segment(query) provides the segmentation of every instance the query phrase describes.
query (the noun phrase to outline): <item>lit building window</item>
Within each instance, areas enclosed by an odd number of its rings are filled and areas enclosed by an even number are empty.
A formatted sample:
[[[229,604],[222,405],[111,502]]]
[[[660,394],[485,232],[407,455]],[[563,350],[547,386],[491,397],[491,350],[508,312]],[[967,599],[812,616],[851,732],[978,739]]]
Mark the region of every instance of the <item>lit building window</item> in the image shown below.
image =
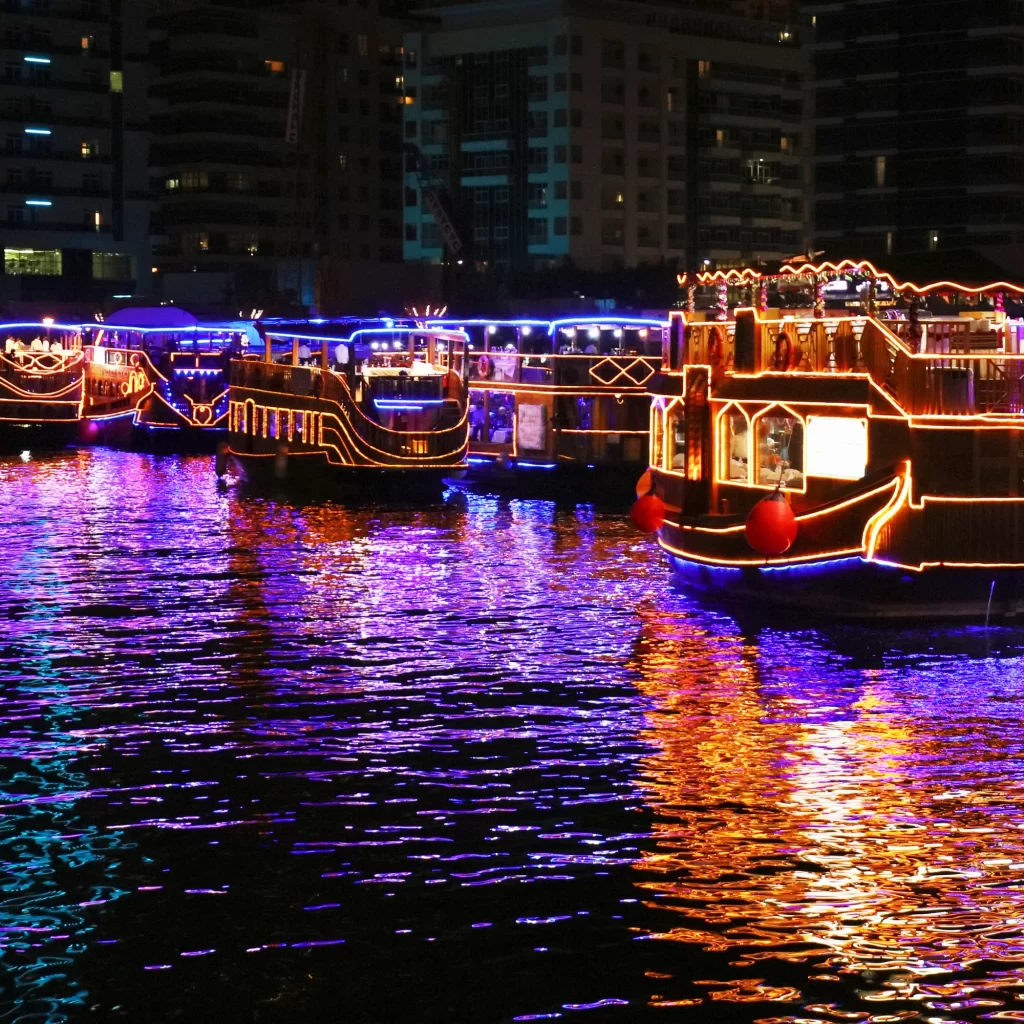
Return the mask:
[[[82,141],[80,149],[82,158],[88,159],[97,156],[98,151],[98,147],[95,142],[87,141]]]
[[[208,173],[204,171],[186,171],[181,173],[180,178],[180,187],[182,191],[198,191],[208,189],[209,182]]]
[[[893,250],[894,238],[894,233],[890,230],[886,235],[886,250],[887,254],[892,254]]]
[[[94,36],[84,35],[81,38],[81,48],[83,56],[88,56],[92,51],[94,44]]]
[[[886,156],[875,156],[875,175],[876,187],[880,188],[885,186],[886,178]]]
[[[93,211],[92,216],[92,222],[95,230],[99,231],[102,225],[102,216],[101,211]]]
[[[94,252],[92,254],[92,277],[96,280],[114,280],[125,281],[134,280],[134,273],[133,258],[130,254],[111,252]]]
[[[123,92],[123,72],[119,70],[112,70],[110,73],[110,91],[113,93],[119,93]]]
[[[929,232],[928,249],[932,251],[937,250],[939,243],[939,234],[935,231]]]
[[[180,178],[176,177],[171,177],[166,180],[165,186],[168,191],[176,191],[180,186]]]
[[[283,61],[275,60],[265,60],[264,63],[267,73],[273,76],[282,75],[285,71],[285,64]]]
[[[62,272],[62,250],[41,250],[4,248],[4,274],[14,276],[60,276]]]

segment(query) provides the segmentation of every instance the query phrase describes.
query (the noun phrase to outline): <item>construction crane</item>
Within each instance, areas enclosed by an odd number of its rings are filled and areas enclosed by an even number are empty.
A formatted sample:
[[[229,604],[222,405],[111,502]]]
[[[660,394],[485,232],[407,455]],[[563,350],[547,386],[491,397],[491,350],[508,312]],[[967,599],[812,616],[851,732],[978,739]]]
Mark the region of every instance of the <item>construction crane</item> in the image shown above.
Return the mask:
[[[426,207],[435,220],[449,257],[458,257],[464,247],[456,223],[454,205],[447,183],[436,174],[427,158],[414,143],[406,143],[404,149],[408,163],[416,173]]]

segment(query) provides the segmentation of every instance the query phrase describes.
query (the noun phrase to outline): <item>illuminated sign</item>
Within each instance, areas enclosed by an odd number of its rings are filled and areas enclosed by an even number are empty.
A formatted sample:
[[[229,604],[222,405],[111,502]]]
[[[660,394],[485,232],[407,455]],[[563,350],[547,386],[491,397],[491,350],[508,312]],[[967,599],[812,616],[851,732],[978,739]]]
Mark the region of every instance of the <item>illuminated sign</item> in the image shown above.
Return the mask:
[[[865,420],[845,417],[815,417],[809,417],[806,434],[807,443],[806,462],[808,475],[837,479],[857,480],[864,476],[868,453],[867,424]]]

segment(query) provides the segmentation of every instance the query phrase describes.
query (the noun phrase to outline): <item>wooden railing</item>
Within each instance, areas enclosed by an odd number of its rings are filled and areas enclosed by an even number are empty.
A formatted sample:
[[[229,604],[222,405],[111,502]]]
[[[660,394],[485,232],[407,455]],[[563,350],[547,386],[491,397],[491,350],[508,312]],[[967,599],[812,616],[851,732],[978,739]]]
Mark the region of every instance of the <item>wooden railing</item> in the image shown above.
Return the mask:
[[[921,351],[915,351],[915,336],[909,321],[883,321],[861,316],[817,319],[807,318],[757,321],[754,327],[754,372],[867,373],[911,415],[1024,414],[1024,325],[1007,322],[988,330],[977,330],[977,320],[952,318],[922,320]],[[735,321],[691,323],[687,328],[686,362],[719,367],[719,372],[733,371],[736,357]]]

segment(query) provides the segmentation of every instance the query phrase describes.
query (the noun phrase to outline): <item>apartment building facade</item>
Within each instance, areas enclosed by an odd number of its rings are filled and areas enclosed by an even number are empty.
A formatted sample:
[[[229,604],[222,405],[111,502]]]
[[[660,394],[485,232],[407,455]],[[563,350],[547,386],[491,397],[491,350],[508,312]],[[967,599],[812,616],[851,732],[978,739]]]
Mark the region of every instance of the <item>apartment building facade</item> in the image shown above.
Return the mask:
[[[124,0],[7,0],[0,9],[0,41],[4,70],[0,86],[0,133],[3,137],[0,234],[4,257],[0,285],[0,303],[11,309],[49,309],[56,313],[69,304],[103,304],[148,290],[150,274],[149,195],[146,166],[147,130],[145,101],[148,76],[145,7]]]
[[[834,0],[816,0],[804,6],[812,53],[813,122],[816,247],[867,255],[949,248],[1024,246],[1024,5],[1018,0],[873,0],[855,5]]]
[[[404,248],[407,261],[442,261],[442,233],[423,194],[433,188],[446,187],[466,259],[500,270],[534,269],[570,260],[583,269],[606,271],[670,259],[683,266],[777,257],[801,250],[805,244],[802,60],[795,28],[788,23],[714,11],[600,0],[586,5],[574,0],[485,1],[430,10],[434,23],[405,35],[405,140],[419,148],[427,174],[406,166]]]
[[[380,16],[376,0],[337,2],[239,4],[166,0],[153,24],[157,73],[151,96],[154,139],[151,154],[152,188],[158,197],[160,242],[156,261],[163,294],[182,302],[234,304],[240,308],[281,293],[307,305],[315,302],[334,261],[392,265],[401,261],[401,120],[402,90],[401,23]]]

